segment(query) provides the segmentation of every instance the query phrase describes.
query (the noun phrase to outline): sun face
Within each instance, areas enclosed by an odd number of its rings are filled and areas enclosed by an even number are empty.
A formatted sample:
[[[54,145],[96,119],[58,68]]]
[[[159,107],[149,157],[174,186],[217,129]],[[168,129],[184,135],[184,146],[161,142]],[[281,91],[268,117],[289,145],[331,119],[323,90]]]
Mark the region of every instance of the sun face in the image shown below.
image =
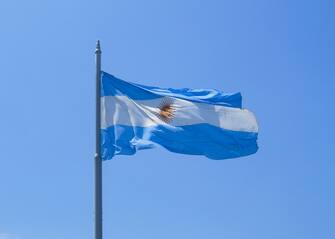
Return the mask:
[[[162,107],[160,111],[160,116],[167,119],[171,119],[173,116],[173,110],[171,105],[166,105]]]
[[[159,118],[165,122],[168,123],[173,119],[175,110],[173,105],[172,100],[168,99],[164,99],[161,103],[159,107],[160,111],[159,112]]]

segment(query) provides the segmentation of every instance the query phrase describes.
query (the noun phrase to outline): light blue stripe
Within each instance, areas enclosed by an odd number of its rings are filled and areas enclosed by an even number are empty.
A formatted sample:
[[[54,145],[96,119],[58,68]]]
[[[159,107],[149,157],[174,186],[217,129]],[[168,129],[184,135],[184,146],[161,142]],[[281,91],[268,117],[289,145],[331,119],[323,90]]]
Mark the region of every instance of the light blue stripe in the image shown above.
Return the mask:
[[[162,146],[172,152],[195,155],[203,155],[211,159],[225,159],[239,157],[249,155],[254,153],[258,150],[257,141],[258,133],[233,131],[223,129],[207,124],[192,125],[177,127],[163,126],[161,125],[153,127],[134,127],[122,125],[117,125],[101,130],[102,138],[102,156],[103,160],[109,160],[115,155],[130,155],[135,154],[137,150],[152,148],[157,144]]]
[[[242,104],[242,98],[240,93],[230,94],[224,94],[218,90],[210,89],[193,89],[185,88],[181,89],[163,88],[154,87],[141,85],[128,82],[119,79],[103,71],[101,75],[102,79],[101,96],[106,96],[125,95],[132,99],[137,100],[147,100],[159,98],[167,96],[183,99],[195,102],[211,104],[228,106],[230,107],[241,108]]]

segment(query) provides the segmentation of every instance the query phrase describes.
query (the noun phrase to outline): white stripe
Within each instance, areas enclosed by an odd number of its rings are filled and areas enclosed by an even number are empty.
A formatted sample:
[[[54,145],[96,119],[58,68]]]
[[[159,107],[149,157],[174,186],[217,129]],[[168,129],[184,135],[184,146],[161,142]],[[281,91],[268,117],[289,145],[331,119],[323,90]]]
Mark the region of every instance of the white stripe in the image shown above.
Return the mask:
[[[253,113],[245,109],[241,109],[209,104],[197,103],[181,99],[170,97],[166,97],[149,100],[133,100],[125,96],[105,96],[101,98],[101,127],[104,128],[117,124],[146,127],[158,125],[163,125],[180,126],[205,123],[229,130],[251,132],[258,132],[258,127],[256,119]],[[160,107],[164,101],[170,102],[174,110],[174,114],[173,118],[170,122],[166,123],[159,117]]]

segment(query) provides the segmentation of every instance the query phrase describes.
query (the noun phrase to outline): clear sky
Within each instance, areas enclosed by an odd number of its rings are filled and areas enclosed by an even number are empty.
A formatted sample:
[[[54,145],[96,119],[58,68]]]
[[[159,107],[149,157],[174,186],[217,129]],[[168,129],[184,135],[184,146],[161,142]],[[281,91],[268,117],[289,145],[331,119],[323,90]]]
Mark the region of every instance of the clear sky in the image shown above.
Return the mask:
[[[175,0],[53,1],[37,0],[25,1],[7,0],[0,3],[1,54],[0,59],[1,79],[0,90],[0,239],[93,239],[93,166],[94,144],[94,51],[96,39],[101,39],[103,69],[125,80],[143,84],[165,87],[216,88],[228,92],[241,91],[245,107],[255,112],[260,126],[258,154],[238,159],[215,161],[202,157],[174,154],[160,148],[140,152],[133,156],[120,156],[103,164],[104,182],[104,238],[119,239],[165,239],[178,238],[205,239],[296,239],[335,238],[335,158],[334,154],[335,114],[334,110],[335,64],[335,2],[330,0],[205,0]]]

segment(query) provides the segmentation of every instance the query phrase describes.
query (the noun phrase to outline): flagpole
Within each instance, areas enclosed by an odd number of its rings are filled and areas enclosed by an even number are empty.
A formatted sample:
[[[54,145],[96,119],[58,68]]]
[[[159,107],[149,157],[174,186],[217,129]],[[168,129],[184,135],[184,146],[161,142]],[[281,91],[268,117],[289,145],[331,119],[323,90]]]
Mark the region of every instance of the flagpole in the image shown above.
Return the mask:
[[[98,40],[96,44],[95,56],[96,66],[96,132],[95,130],[96,135],[95,160],[94,178],[95,182],[95,194],[94,198],[95,214],[95,239],[103,239],[102,226],[103,226],[102,219],[102,171],[101,148],[100,128],[101,124],[100,100],[101,82],[101,54],[100,41]]]

